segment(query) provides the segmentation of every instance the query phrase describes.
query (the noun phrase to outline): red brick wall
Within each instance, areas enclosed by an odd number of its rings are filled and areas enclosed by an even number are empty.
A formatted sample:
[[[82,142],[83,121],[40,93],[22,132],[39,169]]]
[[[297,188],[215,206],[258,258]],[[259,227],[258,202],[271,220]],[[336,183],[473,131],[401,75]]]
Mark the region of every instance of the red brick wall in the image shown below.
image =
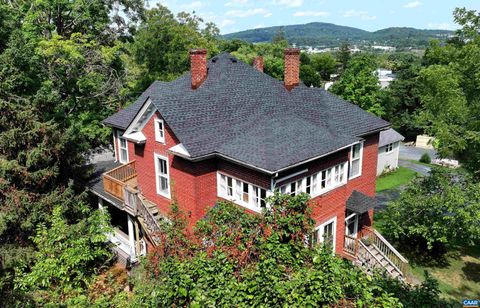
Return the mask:
[[[129,160],[136,160],[137,178],[139,188],[143,195],[152,202],[156,203],[162,213],[168,213],[172,202],[176,201],[179,207],[187,216],[190,226],[203,217],[210,207],[214,205],[216,200],[216,160],[213,159],[196,163],[193,163],[181,158],[168,153],[168,149],[180,143],[169,127],[168,123],[164,123],[165,129],[165,144],[156,141],[155,137],[154,118],[161,118],[160,114],[157,112],[146,124],[142,131],[148,141],[143,145],[135,145],[131,142],[128,142],[129,155]],[[170,180],[171,199],[169,199],[156,193],[155,165],[154,154],[158,154],[168,157]]]
[[[129,141],[129,160],[136,160],[139,187],[145,197],[156,203],[162,212],[168,212],[171,202],[175,200],[188,217],[190,226],[203,217],[211,206],[217,201],[217,193],[216,174],[217,170],[266,189],[270,189],[271,181],[270,176],[227,161],[214,159],[194,163],[172,155],[166,151],[179,142],[165,122],[165,145],[155,141],[154,118],[162,116],[157,112],[148,122],[142,130],[147,139],[146,144],[142,146],[135,145]],[[346,201],[354,189],[371,196],[375,195],[376,168],[378,151],[378,133],[366,137],[363,150],[362,175],[355,179],[349,180],[347,184],[311,200],[312,214],[317,226],[335,216],[337,217],[337,230],[336,243],[337,251],[342,251],[345,229],[345,211]],[[321,159],[290,170],[279,175],[280,177],[308,168],[308,172],[300,175],[297,178],[306,176],[348,160],[350,149],[345,149]],[[154,153],[168,157],[171,185],[171,200],[157,194],[156,187]],[[362,222],[371,226],[373,215],[372,210]],[[296,180],[291,178],[284,182]],[[278,183],[277,187],[284,183]]]
[[[378,153],[378,141],[379,133],[365,137],[362,162],[362,175],[352,180],[348,180],[347,184],[310,200],[312,208],[312,216],[316,222],[316,226],[320,225],[335,216],[337,217],[336,249],[338,253],[342,252],[344,242],[345,226],[345,218],[346,202],[354,189],[369,196],[375,197],[376,172],[376,168]],[[348,160],[350,154],[349,150],[343,154],[335,154],[339,156],[335,159],[328,159],[332,165],[342,161]],[[359,222],[359,228],[361,224],[370,225],[373,223],[373,211],[371,210],[368,215],[364,215]],[[318,166],[329,163],[317,162]],[[323,165],[319,170],[324,169]]]

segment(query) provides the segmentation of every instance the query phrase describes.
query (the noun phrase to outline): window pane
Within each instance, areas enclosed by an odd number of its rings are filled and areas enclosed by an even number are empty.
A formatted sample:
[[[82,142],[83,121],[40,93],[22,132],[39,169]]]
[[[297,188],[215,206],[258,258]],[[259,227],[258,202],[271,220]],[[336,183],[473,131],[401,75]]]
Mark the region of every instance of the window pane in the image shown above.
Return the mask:
[[[160,181],[161,185],[161,190],[167,192],[168,190],[168,179],[164,177],[161,177]]]
[[[262,207],[266,207],[266,200],[265,202],[266,196],[266,190],[262,189],[260,189],[260,206]]]
[[[360,160],[354,160],[353,162],[352,160],[350,176],[355,176],[359,174],[360,170]]]
[[[294,182],[290,184],[290,195],[294,196],[296,192],[296,187],[295,182]]]
[[[235,193],[235,197],[237,200],[241,200],[242,198],[242,182],[237,180],[236,182]]]
[[[127,160],[127,150],[125,149],[121,149],[120,152],[120,160],[123,162]]]
[[[353,146],[352,155],[352,159],[360,158],[360,152],[362,145],[360,142],[359,144],[357,144]]]
[[[307,177],[306,180],[306,193],[310,194],[311,192],[311,177]]]
[[[249,193],[248,186],[250,186],[246,183],[243,183],[243,191],[242,198],[244,202],[248,203],[249,201]]]

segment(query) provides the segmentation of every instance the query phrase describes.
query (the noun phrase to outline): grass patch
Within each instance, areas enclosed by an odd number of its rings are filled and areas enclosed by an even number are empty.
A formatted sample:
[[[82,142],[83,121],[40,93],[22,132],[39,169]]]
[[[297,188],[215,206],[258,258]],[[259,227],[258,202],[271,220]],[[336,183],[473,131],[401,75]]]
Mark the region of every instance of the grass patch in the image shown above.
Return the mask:
[[[377,178],[376,185],[376,191],[378,192],[399,187],[408,183],[417,176],[417,172],[407,168],[403,167],[398,167],[395,171],[388,173]]]
[[[453,249],[446,253],[444,260],[438,265],[430,265],[416,264],[414,259],[409,260],[410,264],[411,272],[418,280],[423,281],[424,277],[424,271],[427,270],[434,278],[438,280],[441,295],[444,299],[460,303],[464,299],[476,299],[480,298],[480,247],[461,247]]]
[[[465,299],[476,299],[480,298],[480,246],[466,247],[450,247],[449,251],[440,259],[427,261],[422,258],[419,254],[412,251],[410,253],[405,246],[401,248],[396,245],[394,245],[409,261],[410,269],[409,267],[408,276],[413,277],[413,281],[423,281],[425,269],[439,282],[439,288],[441,292],[441,297],[453,303],[460,303]],[[382,210],[374,213],[374,227],[385,236],[385,231],[388,226],[388,222],[385,218]]]

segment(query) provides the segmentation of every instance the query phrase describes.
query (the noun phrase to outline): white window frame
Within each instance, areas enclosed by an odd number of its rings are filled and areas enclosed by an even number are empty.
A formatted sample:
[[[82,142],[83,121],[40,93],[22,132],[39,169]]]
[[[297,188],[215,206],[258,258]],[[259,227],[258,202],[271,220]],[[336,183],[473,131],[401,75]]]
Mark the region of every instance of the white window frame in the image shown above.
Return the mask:
[[[362,141],[351,146],[350,154],[349,167],[349,179],[354,179],[361,176],[362,175],[363,159],[363,153],[364,145],[363,141]],[[358,160],[359,162],[359,170],[358,174],[354,175],[351,174],[353,162],[355,159],[355,161]],[[360,145],[359,158],[357,158],[353,159],[354,147],[354,146],[359,145]]]
[[[160,143],[165,144],[165,124],[163,120],[164,119],[155,118],[154,121],[155,136],[155,140]],[[161,124],[162,129],[160,131],[160,122]]]
[[[121,135],[123,135],[123,131],[117,130],[117,135],[118,157],[118,161],[123,164],[125,164],[129,162],[129,161],[128,140],[122,137]],[[125,140],[126,148],[126,156],[125,160],[121,158],[123,157],[122,156],[121,152],[122,152],[121,140]]]
[[[155,173],[156,190],[157,194],[169,199],[171,198],[171,182],[170,178],[169,161],[167,156],[162,155],[154,153]],[[166,162],[166,176],[168,183],[168,188],[166,193],[161,191],[159,177],[161,176],[166,177],[163,175],[159,174],[159,159],[165,160]]]
[[[357,236],[358,231],[359,215],[358,213],[353,213],[346,217],[345,220],[345,235],[351,236],[356,238]],[[354,228],[354,232],[351,234],[349,234],[348,225],[352,221],[353,218]]]
[[[307,178],[310,178],[310,185],[311,187],[309,195],[313,198],[326,193],[330,191],[346,184],[348,176],[348,162],[344,162],[322,170],[318,172],[294,181],[285,183],[279,187],[279,191],[283,194],[287,194],[296,195],[302,192],[307,193],[306,189],[307,187]],[[325,181],[325,186],[326,187],[322,188],[322,175],[325,171],[326,176]],[[292,192],[292,185],[295,185],[295,192]],[[339,181],[335,181],[336,178]]]
[[[239,179],[233,176],[219,172],[217,172],[217,196],[221,198],[225,199],[248,209],[260,213],[264,207],[261,207],[261,200],[265,200],[261,198],[261,190],[265,190],[265,197],[269,196],[268,190],[264,188]],[[232,194],[231,197],[228,193],[228,178],[232,179]],[[244,201],[244,193],[245,195],[244,188],[246,184],[248,188],[248,202]],[[265,202],[266,208],[269,206]]]
[[[385,153],[389,153],[393,152],[394,148],[394,144],[396,143],[390,143],[386,145],[385,146]]]
[[[317,237],[318,241],[316,244],[323,243],[324,241],[324,227],[329,224],[333,222],[333,238],[332,249],[333,249],[332,253],[335,254],[336,250],[336,245],[337,225],[337,218],[335,215],[334,217],[323,223],[317,226],[313,231],[317,233]]]

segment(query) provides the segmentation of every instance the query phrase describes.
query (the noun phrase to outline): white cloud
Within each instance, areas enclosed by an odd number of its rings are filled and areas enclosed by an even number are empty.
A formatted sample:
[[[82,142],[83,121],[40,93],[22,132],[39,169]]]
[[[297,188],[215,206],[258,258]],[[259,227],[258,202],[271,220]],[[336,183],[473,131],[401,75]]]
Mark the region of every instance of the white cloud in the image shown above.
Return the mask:
[[[455,27],[455,25],[448,23],[433,23],[431,22],[427,24],[427,27],[431,29],[442,30],[454,30],[458,29]]]
[[[236,21],[231,19],[223,19],[223,20],[218,23],[220,24],[218,24],[220,28],[222,28],[232,25],[236,23]]]
[[[265,9],[261,8],[254,8],[256,9],[238,10],[231,10],[225,13],[226,16],[237,17],[241,18],[248,17],[256,15],[260,15],[263,14],[264,16],[270,13]]]
[[[198,9],[204,6],[204,4],[200,1],[194,1],[194,2],[183,4],[179,7],[183,10],[189,10],[187,11]]]
[[[323,11],[322,11],[301,11],[293,13],[293,16],[298,17],[318,17],[327,16],[331,13]]]
[[[351,10],[344,12],[343,16],[346,17],[358,17],[362,19],[363,20],[372,20],[376,19],[376,16],[369,15],[367,11],[360,11],[354,10]]]
[[[305,0],[274,0],[274,4],[277,5],[285,6],[290,7],[299,7],[303,5],[304,1]]]
[[[416,8],[422,5],[422,2],[418,1],[413,1],[408,3],[403,6],[405,8]]]
[[[268,12],[270,13],[266,13],[263,17],[267,18],[272,16],[272,13]]]
[[[263,24],[256,24],[258,25],[254,26],[254,29],[263,28],[266,26]]]
[[[232,0],[228,2],[223,6],[229,7],[232,6],[241,6],[245,5],[250,1],[248,0]]]

